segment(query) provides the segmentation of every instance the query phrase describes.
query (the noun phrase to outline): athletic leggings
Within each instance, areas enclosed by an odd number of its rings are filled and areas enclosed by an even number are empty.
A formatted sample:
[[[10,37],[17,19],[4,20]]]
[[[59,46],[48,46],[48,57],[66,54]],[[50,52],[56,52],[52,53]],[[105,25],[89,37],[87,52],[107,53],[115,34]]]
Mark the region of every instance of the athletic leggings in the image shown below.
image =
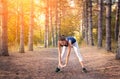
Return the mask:
[[[72,44],[74,50],[77,57],[78,57],[79,61],[83,61],[83,59],[80,53],[80,50],[77,42],[76,42]],[[65,46],[63,46],[61,56],[61,58],[62,62],[65,58],[67,54],[67,50],[66,52],[67,47]]]

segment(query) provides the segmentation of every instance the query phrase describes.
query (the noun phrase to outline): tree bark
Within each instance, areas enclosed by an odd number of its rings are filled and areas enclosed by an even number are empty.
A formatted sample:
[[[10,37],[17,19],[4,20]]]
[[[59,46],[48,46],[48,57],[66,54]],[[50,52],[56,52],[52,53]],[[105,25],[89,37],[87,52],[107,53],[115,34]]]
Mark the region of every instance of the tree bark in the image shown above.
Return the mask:
[[[88,18],[89,22],[88,33],[88,37],[89,45],[92,46],[94,45],[93,40],[93,35],[92,31],[93,29],[92,16],[92,0],[89,0],[89,20]]]
[[[30,18],[30,22],[29,31],[28,44],[28,49],[29,51],[33,51],[33,32],[34,20],[34,12],[33,14],[34,10],[34,7],[33,0],[31,0],[31,7]]]
[[[119,18],[120,14],[120,0],[118,0],[117,4],[116,15],[115,28],[115,40],[118,41],[119,28],[119,22],[120,16]]]
[[[0,55],[5,56],[9,56],[8,49],[8,37],[7,28],[8,30],[7,25],[8,12],[7,5],[7,0],[1,0],[2,13],[2,17],[1,22],[2,20],[1,29],[2,29],[1,34],[1,51]]]
[[[120,33],[119,31],[118,40],[118,44],[117,42],[118,45],[116,55],[116,59],[120,59]],[[120,26],[119,29],[120,31]]]
[[[59,3],[61,3],[60,0],[59,0],[58,5],[58,9],[59,7],[58,12],[58,21],[57,34],[57,38],[60,34],[60,30],[61,22],[61,10],[62,12],[61,7],[62,4]],[[57,39],[58,41],[58,38]]]
[[[107,2],[106,9],[106,49],[107,51],[111,51],[111,8],[112,0],[110,0]]]
[[[58,24],[58,1],[60,0],[56,0],[56,3],[55,12],[56,10],[55,15],[55,29],[54,27],[55,30],[54,35],[55,33],[55,38],[54,36],[55,42],[55,47],[57,47],[57,32],[58,28],[57,30]]]
[[[1,36],[2,24],[1,26],[2,22],[1,23],[2,20],[0,15],[0,53],[1,51]],[[0,4],[1,6],[1,1]]]
[[[44,46],[46,49],[48,46],[48,35],[49,31],[48,33],[49,27],[49,0],[46,0],[46,14],[45,19],[46,17],[45,26],[45,33]]]
[[[85,4],[86,4],[84,0],[81,2],[83,3],[82,7],[83,5],[82,16],[82,29],[83,27],[82,32],[82,38],[85,39],[85,18],[86,14],[85,16],[86,12],[86,9],[85,11],[86,7]]]
[[[17,4],[17,5],[16,18],[16,37],[15,37],[16,49],[18,48],[19,42],[19,14],[20,16],[18,9],[19,9],[18,6],[18,0],[16,4]]]
[[[98,47],[102,47],[102,26],[103,14],[103,0],[99,0],[99,8],[98,21]]]
[[[55,29],[54,31],[53,20],[53,5],[52,5],[54,1],[52,0],[51,0],[50,5],[51,3],[50,8],[50,24],[51,30],[51,34],[52,46],[54,47],[55,46],[54,33]]]
[[[86,5],[85,10],[85,41],[88,46],[88,0],[85,0]]]
[[[119,34],[117,40],[118,38],[117,46],[116,59],[119,59],[120,61],[120,32],[119,30]],[[120,11],[119,12],[120,9],[120,0],[118,0],[118,14]],[[120,26],[118,23],[119,26],[118,26],[120,31]],[[119,16],[119,15],[120,14],[116,15]],[[118,18],[119,18],[119,17],[118,16]],[[118,22],[119,22],[119,21],[118,20]],[[116,34],[116,36],[117,36],[117,35]]]
[[[25,52],[24,49],[24,19],[23,8],[23,4],[21,0],[20,14],[20,47],[19,51],[20,53],[24,53]]]

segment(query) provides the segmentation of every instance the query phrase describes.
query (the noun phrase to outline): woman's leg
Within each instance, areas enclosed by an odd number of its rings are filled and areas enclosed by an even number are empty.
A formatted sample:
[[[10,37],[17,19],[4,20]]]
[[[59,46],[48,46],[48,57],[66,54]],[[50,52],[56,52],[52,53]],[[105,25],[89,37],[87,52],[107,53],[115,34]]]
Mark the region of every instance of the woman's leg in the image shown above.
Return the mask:
[[[83,68],[84,67],[83,60],[82,56],[81,56],[79,47],[77,42],[76,41],[73,45],[73,48],[77,56],[82,67]]]
[[[67,47],[63,46],[61,54],[61,61],[64,62],[66,55],[66,51]]]
[[[63,65],[63,63],[66,55],[65,51],[66,52],[67,47],[63,46],[61,54],[61,59]],[[55,71],[55,72],[59,72],[61,70],[59,69],[63,67],[59,66],[59,64],[58,63],[58,66]]]
[[[67,47],[63,46],[62,48],[61,57],[61,61],[63,65],[66,55],[66,52],[65,54]],[[58,68],[61,68],[59,65],[58,63]]]
[[[73,47],[77,56],[82,67],[82,71],[86,73],[87,73],[87,71],[85,67],[84,66],[82,56],[81,56],[79,47],[77,42],[76,41],[73,45]]]

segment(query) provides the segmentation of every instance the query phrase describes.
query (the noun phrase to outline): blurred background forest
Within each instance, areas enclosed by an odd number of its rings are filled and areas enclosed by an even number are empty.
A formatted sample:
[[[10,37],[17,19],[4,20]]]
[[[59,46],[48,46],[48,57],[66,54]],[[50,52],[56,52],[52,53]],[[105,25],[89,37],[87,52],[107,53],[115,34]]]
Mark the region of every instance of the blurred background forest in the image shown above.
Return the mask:
[[[24,52],[24,48],[28,50],[33,51],[33,47],[34,47],[38,46],[47,48],[50,47],[57,47],[57,40],[59,35],[63,34],[66,36],[73,36],[76,38],[80,45],[85,44],[85,45],[102,47],[106,48],[107,51],[111,51],[116,52],[118,49],[120,53],[120,51],[118,39],[119,29],[119,17],[120,0],[0,0],[0,41],[1,47],[0,45],[1,52],[15,51]]]

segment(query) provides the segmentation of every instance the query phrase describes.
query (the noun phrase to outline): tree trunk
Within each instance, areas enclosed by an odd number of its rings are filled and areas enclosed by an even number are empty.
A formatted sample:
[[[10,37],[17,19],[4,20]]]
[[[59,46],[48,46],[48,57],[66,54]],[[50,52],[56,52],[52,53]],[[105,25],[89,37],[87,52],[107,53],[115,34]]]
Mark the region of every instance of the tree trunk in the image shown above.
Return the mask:
[[[99,8],[98,21],[98,47],[102,47],[102,26],[103,14],[103,0],[99,0]]]
[[[85,41],[88,46],[88,0],[85,0],[86,5],[85,10]]]
[[[1,27],[2,29],[1,24],[2,24],[1,21],[1,15],[0,18],[0,53],[1,51]],[[1,6],[1,1],[0,4]]]
[[[58,5],[58,9],[59,7],[58,12],[58,22],[57,33],[57,37],[60,36],[60,32],[61,20],[61,5],[63,5],[59,3],[61,3],[60,0],[59,0]],[[58,41],[58,38],[57,39]]]
[[[82,29],[83,27],[82,32],[82,38],[85,39],[85,1],[81,2],[83,3],[82,7],[83,5],[82,16]]]
[[[7,19],[8,15],[7,4],[7,0],[1,0],[1,5],[3,15],[2,13],[2,19],[1,30],[2,28],[1,35],[1,51],[0,55],[5,56],[9,56],[8,49],[8,39],[7,26]]]
[[[19,10],[18,6],[18,2],[17,0],[17,5],[16,18],[16,37],[15,37],[16,49],[18,48],[19,43],[18,39],[19,41],[19,36],[18,38],[19,34],[18,31],[19,33],[19,13],[18,8]]]
[[[117,5],[116,15],[115,28],[115,40],[118,41],[119,28],[119,21],[120,17],[119,19],[120,13],[120,0],[118,0]]]
[[[61,0],[56,0],[56,47],[57,45],[58,37],[62,34],[60,33],[61,21],[61,13],[62,9],[61,11],[62,6],[61,8],[62,3],[61,5]]]
[[[51,0],[50,4],[51,2],[50,9],[50,24],[51,30],[51,34],[52,46],[54,47],[55,46],[54,42],[55,44],[54,37],[54,32],[53,21],[52,23],[53,19],[53,13],[52,15],[53,9],[52,11],[53,7],[52,5],[54,1],[52,0]]]
[[[19,51],[20,53],[24,53],[25,52],[24,49],[24,21],[23,8],[23,4],[21,0],[20,14],[20,47]]]
[[[111,51],[111,6],[112,2],[111,4],[112,0],[110,0],[107,2],[106,9],[106,49],[107,51]]]
[[[48,3],[49,0],[46,0],[46,15],[45,28],[45,36],[44,43],[44,47],[47,48],[48,46],[48,35],[49,23],[49,5],[48,7],[49,3],[48,5],[49,1]]]
[[[119,33],[118,37],[118,41],[117,45],[118,43],[117,47],[118,45],[116,55],[116,59],[120,59],[120,31]],[[119,11],[117,12],[120,12],[120,0],[118,0],[118,6],[119,10],[118,8]],[[119,26],[119,31],[120,29],[120,24]],[[118,16],[118,18],[119,18],[119,17]]]
[[[116,59],[120,59],[120,33],[119,31],[118,40],[118,44],[117,42],[118,45],[116,55]],[[120,26],[119,29],[120,31]]]
[[[93,35],[92,30],[93,30],[92,17],[92,0],[89,0],[89,20],[88,18],[89,22],[88,33],[88,37],[89,45],[92,46],[94,45],[93,40]]]
[[[82,38],[85,39],[85,33],[86,21],[86,4],[85,0],[82,1],[83,5],[81,6],[83,6],[82,17],[82,29],[83,27],[82,32]]]
[[[55,31],[55,38],[54,36],[55,42],[55,47],[57,47],[57,32],[58,28],[57,30],[58,24],[58,0],[56,0],[56,5],[55,9],[56,7],[55,11],[56,9],[55,16],[56,14],[55,18],[56,16],[55,21],[55,29],[54,27]]]
[[[29,32],[28,43],[28,49],[29,51],[33,51],[33,32],[34,20],[34,12],[33,14],[34,10],[33,6],[34,8],[33,1],[34,0],[31,0],[31,7],[30,20]]]

